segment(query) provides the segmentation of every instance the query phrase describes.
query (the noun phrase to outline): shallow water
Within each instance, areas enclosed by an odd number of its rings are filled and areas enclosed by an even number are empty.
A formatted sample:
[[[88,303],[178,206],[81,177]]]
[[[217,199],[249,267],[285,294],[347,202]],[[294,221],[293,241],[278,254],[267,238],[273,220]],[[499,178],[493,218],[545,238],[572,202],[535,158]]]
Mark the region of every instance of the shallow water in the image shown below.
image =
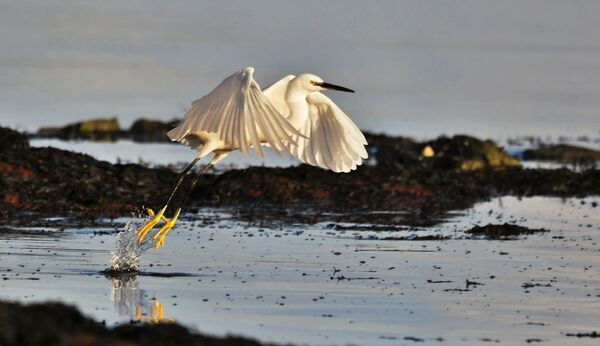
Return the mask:
[[[183,146],[166,143],[139,143],[129,140],[120,140],[113,142],[99,142],[75,140],[45,139],[32,139],[29,144],[34,147],[52,147],[90,155],[94,158],[112,163],[137,163],[152,167],[172,165],[183,168],[195,158],[195,151]],[[224,160],[217,164],[217,169],[242,168],[253,166],[281,167],[297,166],[300,162],[288,155],[279,156],[265,147],[265,159],[257,157],[254,153],[248,156],[236,151],[232,153]],[[522,161],[524,168],[556,169],[563,168],[574,169],[573,165],[564,163],[532,160]],[[586,147],[596,150],[600,150],[600,140],[592,142],[584,142],[573,139],[560,141],[546,138],[544,143],[563,143]],[[513,145],[507,145],[506,141],[499,139],[498,143],[504,146],[510,154],[520,157],[525,149],[535,147],[535,145],[523,144],[519,146]]]
[[[156,166],[175,165],[184,167],[196,157],[196,151],[183,146],[167,143],[140,143],[129,140],[120,140],[113,142],[101,142],[74,140],[46,139],[32,139],[29,144],[33,147],[52,147],[89,155],[99,160],[115,163],[138,163],[153,167]],[[269,148],[265,148],[265,160],[254,154],[246,156],[239,152],[233,152],[223,161],[217,165],[220,168],[236,167],[241,169],[250,166],[284,167],[297,165],[298,161],[288,155],[280,156],[273,152]]]
[[[455,214],[443,224],[429,229],[410,229],[400,232],[342,231],[323,224],[264,227],[236,221],[229,210],[205,209],[194,215],[186,214],[168,237],[165,246],[156,252],[148,251],[141,258],[141,275],[107,279],[100,272],[109,266],[117,232],[109,229],[47,229],[47,234],[0,231],[0,298],[28,302],[50,300],[59,300],[76,305],[88,315],[111,324],[137,319],[150,321],[174,320],[209,334],[235,333],[269,341],[317,345],[333,344],[392,345],[408,343],[415,338],[434,344],[477,344],[488,341],[516,344],[539,339],[546,345],[596,344],[594,339],[566,337],[566,333],[597,331],[600,324],[600,232],[599,198],[572,199],[503,197],[478,204],[472,209]],[[490,223],[510,222],[533,228],[545,228],[551,231],[511,241],[470,240],[462,231],[476,224]],[[441,241],[392,241],[383,237],[413,234],[446,234],[452,239]]]

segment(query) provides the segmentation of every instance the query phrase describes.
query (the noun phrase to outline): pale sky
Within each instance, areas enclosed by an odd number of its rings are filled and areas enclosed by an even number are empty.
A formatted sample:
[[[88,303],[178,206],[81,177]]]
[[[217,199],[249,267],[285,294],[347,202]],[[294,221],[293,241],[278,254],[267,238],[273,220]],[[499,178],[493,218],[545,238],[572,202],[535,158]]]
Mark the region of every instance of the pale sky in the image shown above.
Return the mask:
[[[312,72],[328,81],[355,89],[357,94],[330,93],[331,97],[364,129],[420,137],[442,134],[467,133],[495,138],[515,134],[600,134],[600,1],[555,1],[551,0],[489,1],[478,0],[348,1],[0,1],[0,124],[25,129],[61,124],[90,117],[118,116],[124,127],[141,116],[166,120],[183,114],[191,101],[206,94],[228,75],[245,66],[255,66],[255,77],[263,87],[290,73]]]

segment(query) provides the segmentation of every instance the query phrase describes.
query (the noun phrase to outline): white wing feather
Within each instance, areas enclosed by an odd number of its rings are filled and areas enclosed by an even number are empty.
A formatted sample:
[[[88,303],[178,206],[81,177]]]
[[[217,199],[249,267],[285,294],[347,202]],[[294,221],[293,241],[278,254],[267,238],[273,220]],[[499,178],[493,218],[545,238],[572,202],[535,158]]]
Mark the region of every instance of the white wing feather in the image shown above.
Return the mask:
[[[298,130],[309,139],[292,135],[296,144],[289,144],[289,150],[292,154],[303,162],[326,169],[330,169],[335,172],[349,172],[356,169],[368,156],[365,146],[367,142],[363,134],[347,115],[330,99],[322,93],[314,92],[307,96],[308,110],[309,115],[303,127]]]
[[[289,109],[286,100],[285,95],[288,85],[291,80],[296,77],[293,75],[287,75],[278,81],[265,88],[263,91],[263,93],[283,116],[287,118],[289,114]]]
[[[193,136],[188,135],[201,132],[216,133],[229,149],[239,149],[245,154],[249,154],[249,147],[253,146],[259,156],[264,157],[261,141],[268,143],[275,152],[289,151],[289,145],[295,141],[291,137],[301,135],[280,113],[263,94],[259,85],[252,77],[254,69],[249,67],[233,74],[227,78],[209,94],[193,102],[191,108],[179,125],[168,133],[171,139],[183,142],[193,140]]]

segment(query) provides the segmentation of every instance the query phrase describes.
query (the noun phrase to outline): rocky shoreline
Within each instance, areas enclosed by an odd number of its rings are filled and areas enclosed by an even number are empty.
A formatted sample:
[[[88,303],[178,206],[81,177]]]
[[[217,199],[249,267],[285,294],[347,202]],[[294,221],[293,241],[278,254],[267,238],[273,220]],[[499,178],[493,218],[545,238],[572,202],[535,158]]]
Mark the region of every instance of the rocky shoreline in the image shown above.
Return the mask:
[[[540,169],[523,169],[518,160],[490,141],[483,141],[467,136],[443,137],[427,142],[417,142],[409,139],[368,134],[371,162],[348,174],[337,174],[305,165],[286,168],[251,167],[204,175],[192,195],[190,207],[225,206],[238,208],[242,217],[250,219],[266,217],[302,217],[307,222],[321,221],[321,213],[333,211],[343,213],[347,222],[372,222],[421,226],[433,225],[448,211],[468,208],[478,201],[504,195],[531,196],[583,196],[600,194],[600,172],[594,168],[575,172],[567,169],[548,170]],[[5,221],[39,216],[71,216],[92,220],[99,217],[127,216],[143,207],[160,207],[175,182],[177,173],[167,168],[149,168],[135,164],[110,164],[85,155],[52,148],[31,148],[27,136],[12,130],[0,128],[0,218]],[[372,210],[401,211],[401,214],[371,215]]]
[[[465,209],[480,201],[503,195],[580,197],[600,194],[600,171],[594,167],[575,171],[566,169],[524,169],[520,162],[494,143],[466,136],[442,137],[431,141],[419,142],[410,139],[368,134],[371,161],[350,174],[337,174],[305,165],[286,168],[253,167],[205,174],[192,194],[189,210],[202,207],[222,207],[235,208],[237,217],[244,220],[263,223],[271,220],[310,223],[323,221],[400,226],[430,226],[436,224],[451,211]],[[66,216],[78,226],[97,223],[100,217],[127,216],[145,206],[156,208],[162,205],[178,174],[169,168],[150,168],[135,164],[111,164],[89,156],[52,148],[30,148],[28,135],[0,127],[0,219],[7,232],[11,225],[44,225],[45,217]],[[196,334],[177,324],[156,325],[131,323],[111,328],[85,317],[77,309],[58,303],[25,305],[0,301],[0,345],[162,345],[166,344],[199,345],[261,345],[255,340],[233,337],[220,338]],[[476,227],[467,231],[473,238],[507,240],[545,230],[532,230],[515,225],[505,224]],[[433,237],[420,240],[443,240]]]

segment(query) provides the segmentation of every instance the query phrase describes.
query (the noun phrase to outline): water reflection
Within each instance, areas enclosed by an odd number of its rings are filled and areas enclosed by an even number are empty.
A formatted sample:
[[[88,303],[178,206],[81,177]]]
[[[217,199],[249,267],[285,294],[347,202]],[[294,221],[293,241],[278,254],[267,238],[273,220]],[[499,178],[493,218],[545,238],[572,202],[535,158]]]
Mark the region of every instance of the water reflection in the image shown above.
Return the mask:
[[[175,321],[174,319],[165,315],[164,306],[154,294],[150,299],[145,290],[140,289],[137,274],[124,274],[111,277],[112,282],[111,301],[113,301],[116,312],[119,316],[127,316],[136,321],[152,323],[171,323]]]

